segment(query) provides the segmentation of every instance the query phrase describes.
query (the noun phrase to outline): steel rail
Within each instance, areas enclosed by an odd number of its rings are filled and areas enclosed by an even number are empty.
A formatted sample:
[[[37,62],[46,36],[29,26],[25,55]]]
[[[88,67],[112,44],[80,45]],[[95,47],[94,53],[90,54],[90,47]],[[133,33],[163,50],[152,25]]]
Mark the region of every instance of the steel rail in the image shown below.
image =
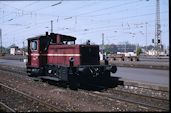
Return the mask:
[[[118,100],[130,103],[135,104],[136,104],[146,107],[158,110],[164,110],[169,111],[169,109],[168,108],[155,106],[147,103],[137,102],[133,100],[123,98],[111,95],[106,94],[108,93],[104,93],[98,92],[100,93],[94,92],[91,93],[102,97],[106,97],[111,99]]]
[[[2,70],[2,71],[8,71],[8,72],[17,73],[17,74],[23,74],[23,75],[27,75],[27,73],[25,71],[18,71],[18,70],[14,70],[14,68],[17,68],[12,66],[8,66],[8,68],[6,68],[1,65],[0,65],[0,70]],[[5,64],[4,66],[6,66]],[[11,67],[10,69],[9,67]],[[12,68],[12,69],[11,69]]]
[[[102,94],[98,94],[100,96],[107,96],[108,98],[115,99],[123,101],[134,104],[138,104],[143,106],[148,107],[155,109],[159,109],[158,110],[160,109],[163,110],[170,110],[168,108],[155,106],[151,104],[139,102],[134,101],[130,99],[124,99],[119,97],[106,95]],[[163,100],[164,101],[169,101],[166,99],[164,99],[156,97],[150,97],[150,98]],[[140,95],[140,96],[145,97],[147,97],[147,95]],[[14,71],[10,70],[10,72],[14,72],[17,73],[17,71]],[[139,94],[135,94],[133,95],[138,95],[139,96]],[[130,92],[126,92],[126,93],[130,93],[131,94]],[[97,93],[93,93],[96,94],[97,95]],[[6,69],[5,71],[7,71]]]
[[[164,98],[151,96],[144,94],[140,94],[134,93],[127,91],[119,90],[113,89],[113,91],[117,91],[118,94],[118,92],[132,95],[137,96],[148,98],[157,100],[162,101],[169,102],[169,100]]]
[[[107,93],[103,92],[105,93],[101,92],[92,92],[90,93],[101,97],[106,97],[113,100],[118,100],[123,101],[129,103],[136,104],[146,107],[158,110],[162,110],[169,111],[169,108],[156,106],[151,104],[142,102],[138,102],[135,100],[123,98],[116,96],[112,95],[112,93]],[[101,86],[92,84],[89,84],[87,85],[93,87],[91,86],[96,87],[98,88],[96,89],[107,88],[105,86]],[[161,98],[161,99],[161,100],[165,100],[169,102],[169,100]],[[160,98],[156,97],[153,98],[156,99],[160,99]],[[145,97],[145,95],[141,95],[144,97]],[[140,95],[136,94],[139,96],[142,96]],[[129,93],[131,94],[130,91]],[[117,89],[116,91],[118,91]],[[149,99],[149,96],[148,97]]]
[[[6,111],[4,112],[16,112],[16,111],[9,107],[5,104],[1,102],[0,103],[0,108],[3,108],[1,109]]]
[[[7,65],[0,64],[0,70],[5,71],[6,71],[19,74],[26,75],[27,77],[27,72],[24,70],[23,69],[19,71],[17,70],[13,70],[17,67],[13,66],[9,65],[11,66]],[[158,90],[151,88],[147,88],[141,87],[134,85],[127,85],[130,86],[141,88],[153,90],[158,91],[165,92],[169,92],[167,91],[162,90]],[[33,77],[35,78],[31,77],[36,80],[40,80],[41,79],[37,78]],[[6,68],[2,66],[7,66],[12,68]]]
[[[118,92],[132,95],[143,97],[157,100],[162,101],[169,102],[169,100],[165,98],[155,96],[151,96],[144,94],[133,93],[128,91],[120,90],[116,89],[112,89],[112,91],[117,92],[118,94]],[[107,87],[106,86],[102,86],[91,84],[87,84],[89,85],[97,88],[98,89],[102,88],[107,89]],[[152,90],[154,89],[150,89],[148,90]],[[157,90],[157,91],[161,91],[159,90]],[[161,92],[163,92],[162,90]],[[110,91],[109,93],[111,93]],[[165,92],[165,91],[164,90],[164,92]],[[156,90],[155,90],[155,91],[156,91]]]
[[[68,111],[60,107],[49,104],[41,100],[29,95],[25,93],[10,87],[1,83],[0,84],[0,89],[2,87],[7,89],[22,96],[30,100],[40,104],[41,105],[48,108],[48,109],[52,110],[56,112],[66,112]]]

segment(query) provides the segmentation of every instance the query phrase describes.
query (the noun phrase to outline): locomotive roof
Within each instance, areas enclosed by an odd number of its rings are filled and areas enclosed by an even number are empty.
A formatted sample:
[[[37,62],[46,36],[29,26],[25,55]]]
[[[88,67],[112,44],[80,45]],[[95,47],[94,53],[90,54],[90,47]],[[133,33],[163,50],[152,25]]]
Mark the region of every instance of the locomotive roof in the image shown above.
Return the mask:
[[[54,35],[60,35],[60,36],[64,36],[65,38],[62,40],[69,41],[69,40],[76,40],[76,38],[72,36],[64,35],[63,34],[54,34]],[[28,40],[38,39],[43,37],[46,37],[46,35],[38,35],[38,36],[32,37],[27,39]],[[47,35],[50,36],[50,35]],[[66,38],[67,37],[67,38]]]

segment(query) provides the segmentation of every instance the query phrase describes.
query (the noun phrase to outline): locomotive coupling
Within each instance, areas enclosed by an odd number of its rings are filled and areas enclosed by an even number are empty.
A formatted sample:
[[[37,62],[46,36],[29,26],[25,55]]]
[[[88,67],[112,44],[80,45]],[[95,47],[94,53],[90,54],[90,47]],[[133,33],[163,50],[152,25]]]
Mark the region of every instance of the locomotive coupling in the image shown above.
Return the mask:
[[[73,66],[74,60],[73,56],[72,58],[71,56],[69,59],[70,66]]]

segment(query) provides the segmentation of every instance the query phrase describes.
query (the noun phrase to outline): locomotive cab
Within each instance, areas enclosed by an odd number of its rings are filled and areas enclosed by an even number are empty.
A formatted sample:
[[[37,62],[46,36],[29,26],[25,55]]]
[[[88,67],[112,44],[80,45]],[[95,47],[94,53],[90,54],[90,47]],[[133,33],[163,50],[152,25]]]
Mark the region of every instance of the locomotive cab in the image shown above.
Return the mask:
[[[76,81],[83,82],[88,81],[86,82],[95,81],[101,81],[105,79],[110,77],[110,72],[115,73],[117,70],[116,66],[112,64],[112,66],[108,64],[108,59],[105,60],[105,65],[100,65],[99,50],[99,46],[97,45],[90,45],[90,41],[87,42],[87,44],[75,44],[75,42],[76,38],[71,36],[64,35],[51,33],[49,36],[47,32],[46,35],[38,36],[33,38],[29,38],[28,41],[28,61],[26,65],[27,67],[27,72],[29,76],[39,76],[43,78],[59,81],[66,81],[72,83],[76,83]]]

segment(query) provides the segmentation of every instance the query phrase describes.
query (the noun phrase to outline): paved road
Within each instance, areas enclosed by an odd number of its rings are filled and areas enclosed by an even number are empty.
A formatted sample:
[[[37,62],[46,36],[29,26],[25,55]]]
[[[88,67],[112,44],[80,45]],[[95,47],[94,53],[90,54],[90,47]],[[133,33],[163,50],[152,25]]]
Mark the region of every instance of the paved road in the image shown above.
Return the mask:
[[[116,73],[111,75],[111,76],[120,77],[123,79],[134,80],[142,82],[152,83],[156,84],[169,85],[169,70],[162,70],[152,69],[136,68],[119,67],[118,67],[116,68],[118,69]]]
[[[120,63],[124,64],[122,63],[130,64],[134,64],[147,65],[156,65],[169,66],[169,61],[168,60],[166,61],[162,60],[158,61],[160,60],[156,61],[158,60],[152,60],[148,59],[150,60],[141,60],[136,62],[130,61],[112,61],[112,63]]]
[[[15,66],[26,67],[26,63],[18,60],[12,60],[0,59],[0,64],[6,64]]]
[[[111,74],[113,75],[111,76],[120,77],[123,79],[135,80],[136,81],[147,82],[152,83],[165,85],[169,85],[169,70],[162,70],[152,69],[136,68],[121,67],[117,67],[118,69],[116,73],[115,74]],[[18,60],[10,60],[0,59],[0,64],[5,64],[17,66],[24,67],[26,67],[25,62],[22,62]]]

